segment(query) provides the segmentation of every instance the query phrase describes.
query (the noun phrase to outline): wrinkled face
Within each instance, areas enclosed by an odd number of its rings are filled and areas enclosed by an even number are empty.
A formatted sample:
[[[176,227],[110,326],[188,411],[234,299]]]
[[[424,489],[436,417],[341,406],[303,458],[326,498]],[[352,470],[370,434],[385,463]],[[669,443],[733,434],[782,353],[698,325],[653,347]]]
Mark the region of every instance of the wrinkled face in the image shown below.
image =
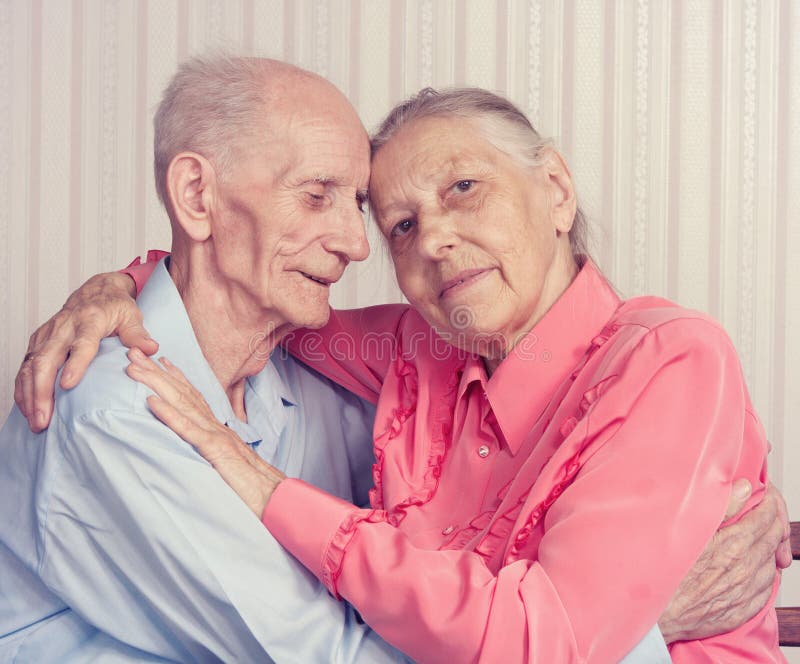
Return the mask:
[[[273,113],[261,147],[257,146],[241,155],[227,177],[218,185],[218,198],[213,231],[217,264],[223,278],[231,284],[231,293],[244,295],[246,306],[255,306],[266,312],[269,323],[277,327],[287,323],[300,327],[319,327],[327,321],[329,314],[329,286],[340,278],[349,261],[365,259],[369,251],[364,228],[363,210],[369,173],[369,147],[366,133],[352,108],[342,99],[334,98],[328,105],[318,100],[285,113]]]
[[[543,165],[529,170],[482,138],[477,121],[448,117],[431,117],[412,121],[392,137],[373,159],[370,194],[381,231],[388,241],[400,287],[413,306],[449,342],[487,357],[502,357],[536,323],[569,284],[574,273],[568,236],[575,210],[571,179],[559,155],[553,152]]]

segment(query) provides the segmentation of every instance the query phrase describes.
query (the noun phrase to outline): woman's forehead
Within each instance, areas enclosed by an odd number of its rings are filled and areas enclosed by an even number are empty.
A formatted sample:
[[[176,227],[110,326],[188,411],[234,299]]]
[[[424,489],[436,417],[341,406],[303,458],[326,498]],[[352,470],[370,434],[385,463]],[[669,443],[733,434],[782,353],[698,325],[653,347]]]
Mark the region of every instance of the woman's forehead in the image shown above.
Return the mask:
[[[473,122],[462,118],[426,118],[414,122],[398,131],[373,158],[372,171],[376,181],[388,175],[403,173],[413,175],[419,178],[431,178],[439,174],[495,165],[501,153],[486,140]]]

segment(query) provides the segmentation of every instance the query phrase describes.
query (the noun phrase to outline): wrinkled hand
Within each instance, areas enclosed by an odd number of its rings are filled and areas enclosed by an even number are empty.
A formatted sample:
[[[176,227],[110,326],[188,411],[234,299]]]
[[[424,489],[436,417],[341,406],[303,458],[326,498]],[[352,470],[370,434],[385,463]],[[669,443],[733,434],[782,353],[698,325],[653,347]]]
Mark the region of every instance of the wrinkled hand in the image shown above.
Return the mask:
[[[134,347],[128,354],[131,363],[126,370],[129,376],[151,388],[158,395],[147,397],[148,405],[155,416],[196,449],[217,471],[259,519],[274,489],[285,476],[263,460],[230,429],[216,419],[204,398],[188,381],[180,370],[165,358],[160,358],[161,367]]]
[[[737,628],[761,610],[771,595],[776,568],[783,569],[791,563],[791,552],[789,546],[789,525],[785,503],[778,490],[770,486],[762,502],[734,524],[720,528],[692,569],[684,579],[658,623],[667,644],[674,641],[705,638]],[[740,512],[750,495],[750,484],[745,480],[739,480],[735,484],[725,521]]]
[[[74,387],[82,378],[88,366],[97,353],[100,342],[106,336],[118,335],[125,346],[141,348],[147,354],[155,353],[159,347],[142,326],[142,316],[133,298],[136,289],[130,276],[119,273],[104,273],[92,277],[70,296],[61,310],[34,332],[29,341],[27,352],[15,379],[14,399],[21,412],[26,418],[32,431],[39,432],[48,426],[53,410],[55,380],[58,370],[64,365],[60,381],[61,388],[68,389]]]

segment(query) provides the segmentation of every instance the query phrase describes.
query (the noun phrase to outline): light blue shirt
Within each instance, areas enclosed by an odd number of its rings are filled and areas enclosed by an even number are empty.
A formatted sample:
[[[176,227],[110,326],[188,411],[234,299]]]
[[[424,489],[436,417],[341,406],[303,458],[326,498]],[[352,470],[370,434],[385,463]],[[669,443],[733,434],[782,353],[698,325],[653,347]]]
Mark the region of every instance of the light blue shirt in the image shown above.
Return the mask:
[[[282,548],[211,467],[191,447],[153,417],[145,403],[150,390],[126,377],[126,351],[115,338],[105,341],[81,384],[69,392],[58,392],[52,425],[43,434],[33,434],[16,408],[0,433],[0,662],[210,662],[392,662],[406,659],[358,620],[352,608],[331,598],[323,586]],[[277,352],[261,373],[248,380],[244,397],[249,423],[238,420],[196,341],[183,304],[162,261],[138,298],[147,327],[160,344],[160,352],[179,366],[207,400],[217,418],[230,426],[269,463],[356,504],[365,504],[371,480],[373,407]],[[661,636],[655,629],[625,662],[635,664],[669,661]]]
[[[402,656],[359,621],[351,607],[334,600],[316,578],[286,553],[205,460],[150,413],[145,400],[150,390],[126,377],[126,350],[114,339],[106,340],[79,387],[58,393],[52,425],[43,434],[33,434],[15,408],[0,435],[0,662],[147,661],[148,655],[175,661],[304,662],[402,662]],[[160,343],[160,353],[172,359],[206,398],[217,418],[230,426],[268,462],[345,499],[364,505],[371,482],[373,407],[276,351],[262,372],[247,381],[245,400],[248,424],[236,419],[225,393],[202,354],[179,295],[162,262],[139,297],[147,328]]]

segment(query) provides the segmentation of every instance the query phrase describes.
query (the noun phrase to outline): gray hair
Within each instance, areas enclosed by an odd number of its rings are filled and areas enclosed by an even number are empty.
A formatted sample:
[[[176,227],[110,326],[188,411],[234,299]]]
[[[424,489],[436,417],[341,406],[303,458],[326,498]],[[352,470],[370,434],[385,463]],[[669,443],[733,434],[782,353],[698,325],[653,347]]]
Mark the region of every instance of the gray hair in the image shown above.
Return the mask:
[[[543,149],[552,145],[552,141],[542,138],[522,111],[505,98],[481,88],[457,88],[440,91],[428,87],[396,106],[388,114],[371,140],[371,151],[373,157],[392,137],[400,128],[414,120],[435,116],[458,117],[474,120],[485,139],[497,149],[510,156],[525,168],[532,168],[542,164],[541,156]],[[578,206],[569,235],[572,253],[577,260],[582,261],[582,256],[588,255],[587,225],[584,213]]]
[[[154,117],[154,162],[155,182],[159,198],[171,214],[166,179],[167,170],[172,159],[183,150],[195,152],[209,159],[220,176],[224,176],[238,153],[238,149],[259,139],[259,130],[263,128],[267,100],[265,78],[270,61],[264,59],[215,55],[202,57],[194,57],[182,63],[166,89]]]

